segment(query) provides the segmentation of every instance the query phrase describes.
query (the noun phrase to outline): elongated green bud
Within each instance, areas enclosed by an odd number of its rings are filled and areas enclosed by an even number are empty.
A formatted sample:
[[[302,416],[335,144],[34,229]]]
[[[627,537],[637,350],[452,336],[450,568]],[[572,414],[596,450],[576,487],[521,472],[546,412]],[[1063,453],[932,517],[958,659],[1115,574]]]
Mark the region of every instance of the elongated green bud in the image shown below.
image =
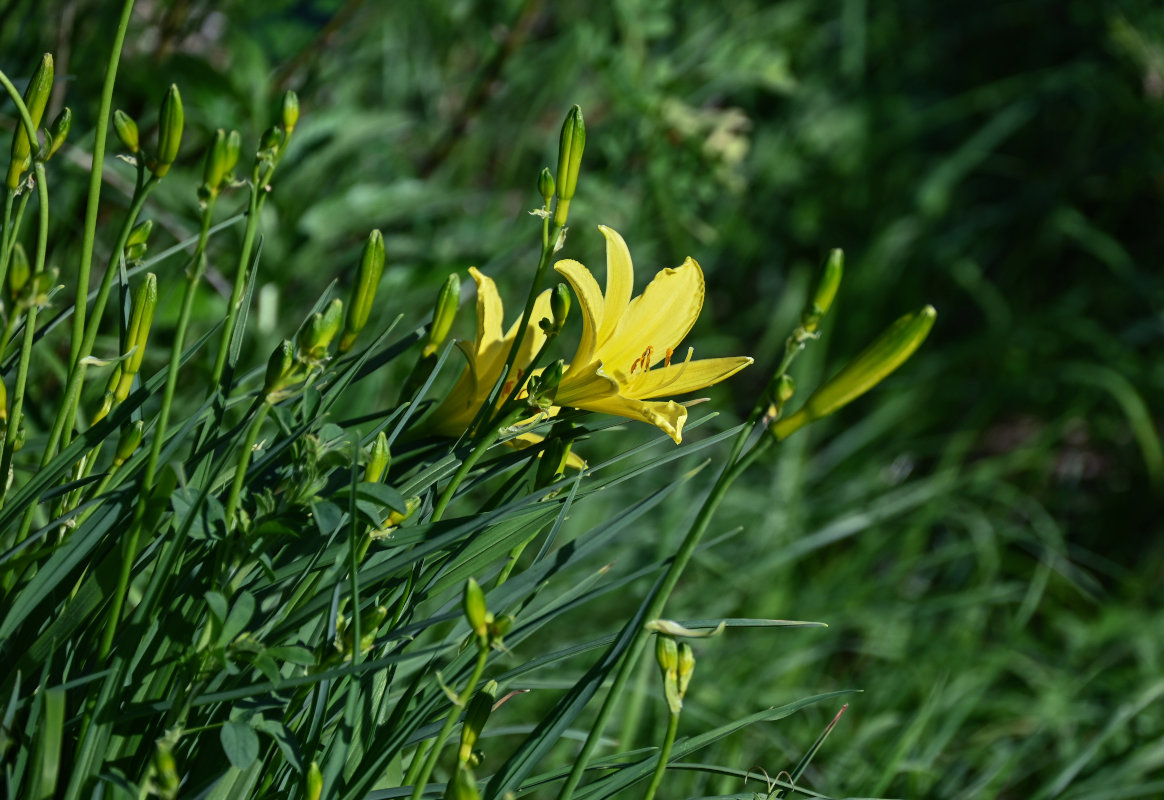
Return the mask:
[[[670,676],[677,674],[678,664],[678,645],[673,637],[665,635],[656,635],[656,660],[665,680]]]
[[[369,456],[365,466],[364,481],[372,483],[380,482],[390,465],[391,461],[391,456],[386,435],[382,430],[371,445],[369,449]]]
[[[539,175],[538,182],[538,191],[547,207],[555,192],[555,182],[552,174],[548,167],[544,167]]]
[[[21,243],[17,242],[13,249],[7,279],[9,296],[13,303],[17,301],[29,280],[30,274],[30,264],[25,250]]]
[[[181,780],[177,770],[172,748],[173,742],[169,736],[162,736],[155,741],[155,750],[152,757],[153,787],[159,797],[163,800],[173,800],[178,796]]]
[[[240,158],[242,142],[240,133],[236,130],[231,130],[228,135],[226,141],[226,180],[233,180],[235,167],[236,168]]]
[[[52,89],[54,73],[53,55],[46,53],[42,58],[29,83],[23,96],[23,100],[34,128],[39,128]],[[19,186],[22,174],[31,166],[31,151],[33,142],[22,119],[18,117],[11,150],[11,160],[7,176],[7,187],[13,190]]]
[[[153,221],[148,219],[136,224],[127,237],[126,242],[126,247],[143,244],[147,242],[152,231]]]
[[[300,330],[296,340],[300,360],[316,365],[326,359],[331,342],[339,332],[343,322],[343,302],[335,297],[323,312],[315,312]]]
[[[693,672],[695,664],[695,660],[692,648],[687,642],[679,642],[678,647],[677,676],[677,686],[680,699],[685,697]]]
[[[217,195],[223,181],[233,165],[229,163],[228,137],[224,129],[217,129],[213,135],[204,157],[202,190],[209,196]]]
[[[833,377],[813,393],[802,408],[792,415],[773,424],[768,430],[781,441],[808,423],[829,415],[871,389],[908,359],[928,335],[936,318],[936,312],[932,306],[926,306],[920,310],[901,317]]]
[[[306,800],[320,800],[323,786],[323,778],[318,762],[312,761],[305,776],[305,790]]]
[[[113,461],[114,465],[119,466],[125,463],[134,453],[142,441],[144,429],[144,420],[136,420],[122,427],[118,441]]]
[[[559,283],[554,289],[550,298],[551,310],[553,317],[553,328],[556,334],[562,330],[568,317],[571,305],[571,292],[565,283]]]
[[[469,702],[465,713],[461,735],[458,759],[460,763],[469,763],[473,749],[490,716],[495,703],[498,686],[496,681],[490,680],[475,694]]]
[[[42,157],[46,161],[52,157],[63,145],[66,140],[71,129],[72,119],[71,108],[65,107],[53,121],[49,129],[49,141],[47,150]]]
[[[463,595],[463,610],[471,628],[478,638],[483,639],[488,635],[491,616],[487,610],[484,594],[480,586],[473,578],[469,578],[466,583]]]
[[[564,362],[560,359],[548,366],[540,375],[531,376],[527,390],[530,404],[536,406],[544,411],[548,411],[553,404],[556,392],[564,374],[565,368]]]
[[[843,275],[844,254],[841,249],[833,249],[830,253],[821,272],[813,297],[805,308],[801,318],[801,325],[807,333],[813,333],[817,330],[820,321],[829,310],[838,291]]]
[[[448,782],[443,800],[480,800],[479,792],[473,770],[466,765],[460,764],[456,769],[452,780]]]
[[[155,273],[148,273],[133,293],[130,320],[127,330],[126,351],[130,355],[121,362],[121,374],[113,396],[118,402],[123,402],[128,396],[134,378],[139,371],[143,360],[157,302],[157,281]]]
[[[355,284],[353,284],[343,336],[339,345],[339,351],[343,353],[350,349],[369,319],[385,263],[385,251],[383,237],[379,230],[374,230],[369,234],[362,251]]]
[[[291,135],[298,121],[300,112],[299,99],[295,91],[287,90],[283,96],[282,103],[281,116],[282,126],[288,136]]]
[[[543,488],[558,480],[563,476],[568,460],[572,446],[572,441],[556,435],[549,441],[540,457],[535,479],[535,487]],[[555,426],[555,431],[559,430]]]
[[[443,284],[434,307],[432,323],[429,328],[426,344],[422,352],[422,357],[432,356],[444,342],[449,334],[458,310],[460,297],[460,276],[456,273],[451,273]]]
[[[271,126],[260,136],[259,157],[262,159],[271,160],[277,154],[283,139],[283,134],[282,129],[278,126]]]
[[[133,154],[137,154],[140,150],[140,139],[137,123],[125,112],[119,109],[113,112],[113,123],[116,134],[123,146]]]
[[[184,112],[180,94],[177,86],[172,84],[164,97],[159,113],[158,141],[157,158],[152,170],[156,177],[163,177],[178,157],[184,125]]]
[[[574,105],[568,113],[563,125],[560,137],[558,157],[556,186],[557,204],[554,215],[554,224],[564,225],[567,219],[569,204],[575,194],[580,167],[586,139],[586,134],[582,111],[578,105]]]
[[[270,395],[284,388],[290,381],[292,371],[295,361],[294,356],[295,350],[291,341],[284,339],[272,353],[268,361],[263,392],[271,401]]]

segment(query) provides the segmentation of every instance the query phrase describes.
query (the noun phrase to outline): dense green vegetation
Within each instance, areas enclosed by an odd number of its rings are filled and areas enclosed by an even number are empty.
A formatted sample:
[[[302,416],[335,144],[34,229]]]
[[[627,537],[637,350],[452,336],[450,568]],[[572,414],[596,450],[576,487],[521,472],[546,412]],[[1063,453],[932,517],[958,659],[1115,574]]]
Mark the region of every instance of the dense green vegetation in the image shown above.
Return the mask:
[[[583,443],[590,462],[631,451],[627,464],[674,458],[630,480],[594,484],[571,510],[561,536],[578,540],[649,498],[653,504],[625,531],[580,557],[567,582],[589,599],[512,646],[511,667],[618,631],[648,591],[653,567],[674,552],[714,479],[691,469],[726,458],[727,444],[710,440],[743,420],[767,380],[829,248],[846,250],[846,281],[820,338],[791,369],[799,385],[815,386],[900,313],[933,302],[941,316],[925,348],[871,395],[789,439],[735,484],[667,609],[672,619],[777,618],[828,622],[828,629],[737,629],[693,643],[699,660],[679,730],[692,737],[757,711],[833,690],[862,690],[741,731],[686,760],[735,768],[740,774],[669,771],[660,797],[767,796],[763,776],[791,770],[845,701],[850,705],[798,784],[832,797],[1149,798],[1164,793],[1160,500],[1164,474],[1160,437],[1164,225],[1164,11],[1157,3],[1078,0],[983,3],[622,0],[600,10],[531,0],[485,3],[238,2],[142,4],[132,21],[113,102],[149,129],[167,85],[179,84],[187,113],[181,158],[144,207],[156,224],[150,254],[198,235],[201,156],[219,126],[256,142],[288,88],[297,91],[303,112],[263,210],[261,259],[239,375],[261,383],[261,364],[335,280],[345,301],[369,229],[383,230],[387,264],[370,330],[406,315],[392,342],[423,323],[447,274],[476,265],[496,279],[512,316],[537,262],[536,175],[555,162],[561,114],[575,102],[585,110],[589,138],[565,255],[600,269],[603,223],[626,236],[642,283],[657,269],[695,257],[707,275],[707,305],[691,339],[698,357],[748,354],[761,365],[707,391],[717,412],[678,447],[642,423]],[[46,119],[67,103],[76,117],[67,147],[53,161],[49,262],[65,271],[78,260],[91,138],[115,17],[107,3],[15,0],[0,27],[0,68],[22,88],[40,53],[55,52],[59,79]],[[488,776],[597,657],[590,651],[504,685],[532,691],[503,706],[487,731],[479,776]],[[653,663],[645,658],[607,732],[623,751],[659,745],[668,715]],[[206,285],[192,308],[195,339],[223,318],[245,229],[240,220],[211,237]],[[384,361],[343,391],[367,435],[396,401],[416,355]],[[40,352],[26,400],[31,442],[51,425],[70,357],[65,339]],[[181,258],[162,264],[156,327],[142,375],[164,371],[182,298]],[[96,264],[105,265],[133,186],[133,168],[109,159]],[[571,763],[593,708],[539,765],[538,773]],[[466,574],[445,574],[418,618],[444,610]],[[188,365],[184,386],[210,380],[213,356]],[[198,412],[204,393],[178,394],[174,419]],[[245,207],[245,191],[220,199],[220,221]],[[531,608],[552,609],[573,590],[557,585]],[[309,423],[316,406],[307,398],[281,424]],[[310,456],[331,470],[342,464],[325,443]],[[434,681],[420,692],[433,710],[444,695]],[[466,307],[453,333],[471,338],[474,325]],[[105,385],[93,383],[82,403],[95,408]],[[437,625],[423,645],[454,640]],[[437,393],[456,378],[452,368],[438,376]],[[480,478],[483,506],[497,486]],[[117,350],[112,326],[98,346]]]

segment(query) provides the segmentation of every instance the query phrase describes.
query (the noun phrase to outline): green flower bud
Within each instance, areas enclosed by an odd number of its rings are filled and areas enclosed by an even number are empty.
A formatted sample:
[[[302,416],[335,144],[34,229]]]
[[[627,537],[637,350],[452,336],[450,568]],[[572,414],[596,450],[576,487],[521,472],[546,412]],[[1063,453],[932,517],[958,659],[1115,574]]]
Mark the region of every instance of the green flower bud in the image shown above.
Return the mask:
[[[388,616],[388,608],[383,605],[378,605],[364,611],[360,617],[361,642],[360,643],[361,653],[366,653],[373,647],[378,630]]]
[[[323,312],[315,312],[300,330],[297,339],[299,359],[315,366],[326,359],[329,346],[341,327],[343,320],[343,302],[335,297]]]
[[[284,93],[282,104],[282,126],[288,136],[290,136],[296,126],[300,113],[299,100],[297,94],[293,91],[289,90]]]
[[[564,362],[560,359],[547,367],[540,375],[531,376],[527,386],[528,403],[546,412],[553,404],[554,399],[565,370]]]
[[[685,697],[693,672],[695,664],[695,660],[692,648],[685,642],[680,642],[678,646],[677,677],[677,686],[680,699]]]
[[[782,440],[807,424],[832,413],[871,389],[908,359],[929,334],[937,314],[931,305],[901,317],[833,377],[813,393],[802,408],[792,415],[775,423],[769,429],[778,440]]]
[[[28,283],[31,271],[29,261],[24,247],[18,241],[13,248],[9,270],[7,275],[8,291],[11,300],[15,303],[19,298],[23,290]]]
[[[49,142],[47,151],[43,156],[45,161],[52,157],[63,145],[71,129],[72,115],[70,108],[66,107],[56,116],[49,129]]]
[[[211,196],[216,196],[222,183],[232,166],[229,162],[228,139],[226,132],[222,129],[217,129],[214,134],[205,154],[203,166],[203,188]]]
[[[425,346],[422,352],[422,357],[427,357],[433,355],[445,341],[450,331],[458,310],[460,297],[460,278],[457,273],[451,273],[446,280],[439,292]]]
[[[163,177],[167,172],[178,156],[184,125],[184,111],[179,91],[176,85],[172,84],[164,97],[159,113],[157,158],[152,170],[156,177]]]
[[[172,749],[172,741],[168,735],[157,739],[154,753],[152,758],[153,778],[153,787],[158,796],[166,800],[172,800],[177,797],[181,781],[177,771]]]
[[[144,425],[144,420],[136,420],[122,427],[118,441],[113,461],[114,465],[119,466],[125,463],[137,449],[143,439]]]
[[[470,768],[462,764],[456,768],[453,779],[448,782],[444,796],[444,800],[479,800],[480,796],[474,774]]]
[[[280,127],[276,126],[271,126],[261,136],[260,141],[259,154],[260,158],[273,158],[277,153],[280,147],[283,135]]]
[[[549,441],[540,457],[535,480],[536,488],[543,488],[560,479],[564,474],[569,455],[572,447],[572,441],[565,439],[560,436],[554,436]],[[564,423],[557,423],[554,430],[558,431],[558,427]]]
[[[665,680],[671,675],[677,674],[678,664],[678,645],[672,637],[664,635],[656,635],[656,660]]]
[[[553,327],[555,332],[560,332],[563,328],[567,319],[571,305],[571,294],[567,285],[563,283],[559,283],[554,289],[550,297],[551,307],[551,311],[553,315]]]
[[[382,538],[411,517],[420,506],[421,501],[419,496],[414,496],[406,499],[405,504],[406,507],[404,511],[391,511],[386,520],[384,526],[381,530],[372,532],[372,538]]]
[[[806,307],[801,318],[801,325],[808,334],[816,331],[820,321],[830,308],[835,297],[842,279],[844,258],[843,251],[839,249],[834,249],[830,253],[821,272],[812,300]]]
[[[547,207],[555,192],[555,182],[553,176],[548,167],[544,167],[538,178],[538,191]]]
[[[54,73],[53,56],[45,53],[29,82],[23,97],[24,102],[34,129],[39,127],[52,89]],[[30,136],[22,118],[18,117],[11,150],[11,160],[7,176],[7,187],[13,190],[19,186],[22,174],[31,166],[31,152],[34,140]]]
[[[339,345],[339,351],[343,353],[348,351],[368,321],[385,263],[385,249],[382,235],[379,230],[373,230],[366,241],[362,251],[356,279],[353,285],[344,332]]]
[[[795,383],[791,376],[785,373],[780,376],[774,387],[770,387],[770,400],[766,415],[770,421],[778,418],[782,413],[784,407],[795,391]]]
[[[490,716],[495,703],[498,686],[496,681],[490,680],[475,694],[469,702],[465,713],[461,735],[458,759],[462,764],[469,761],[477,741]]]
[[[231,130],[228,135],[226,141],[226,174],[225,176],[227,180],[233,180],[235,167],[236,168],[240,158],[242,141],[240,133],[236,130]]]
[[[153,224],[152,220],[147,219],[137,224],[130,232],[126,240],[126,246],[140,245],[146,243],[152,231]]]
[[[267,366],[263,394],[268,396],[268,403],[272,400],[271,395],[284,388],[290,381],[294,364],[294,347],[289,340],[284,339],[271,354]]]
[[[318,762],[312,761],[305,776],[305,790],[306,800],[320,800],[323,786],[323,778]]]
[[[488,636],[488,627],[491,621],[491,616],[487,610],[484,594],[480,586],[473,578],[469,578],[466,583],[463,595],[463,610],[471,628],[478,638],[483,639]]]
[[[371,445],[369,449],[369,456],[365,466],[364,481],[372,483],[380,482],[390,465],[391,461],[391,456],[386,435],[382,430]]]
[[[574,105],[565,119],[560,136],[557,170],[556,191],[558,201],[554,216],[554,224],[565,225],[570,201],[575,194],[581,161],[585,145],[586,133],[582,112],[578,105]]]
[[[113,112],[113,123],[116,134],[124,147],[129,150],[131,154],[137,154],[140,150],[140,141],[138,127],[135,121],[125,112],[119,109]]]
[[[157,281],[155,273],[147,273],[143,281],[139,284],[132,297],[130,321],[127,330],[126,345],[128,356],[121,364],[121,375],[113,395],[117,402],[123,402],[128,396],[134,378],[139,371],[143,360],[157,301]]]

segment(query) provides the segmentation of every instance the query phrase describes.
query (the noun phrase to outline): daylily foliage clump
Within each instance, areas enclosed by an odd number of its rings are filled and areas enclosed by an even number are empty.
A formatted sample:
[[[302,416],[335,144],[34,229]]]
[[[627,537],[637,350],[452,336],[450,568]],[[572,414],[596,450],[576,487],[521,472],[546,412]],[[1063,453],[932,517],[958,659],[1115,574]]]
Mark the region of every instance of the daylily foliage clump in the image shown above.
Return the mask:
[[[2,311],[0,410],[0,782],[12,797],[302,797],[433,796],[499,799],[552,783],[563,800],[578,788],[639,658],[656,635],[670,720],[657,753],[590,776],[602,797],[647,781],[646,800],[661,786],[671,754],[698,749],[675,738],[683,698],[699,691],[692,648],[683,641],[742,626],[797,627],[817,624],[751,619],[679,622],[663,618],[668,601],[732,481],[790,434],[851,402],[902,364],[930,329],[932,308],[904,318],[787,417],[782,409],[795,398],[787,366],[814,337],[838,290],[842,260],[836,252],[744,424],[716,439],[683,436],[690,409],[673,399],[723,381],[753,363],[750,356],[696,358],[686,342],[705,304],[705,273],[693,258],[657,272],[637,296],[630,250],[619,234],[605,226],[605,285],[567,252],[569,205],[579,188],[586,136],[581,108],[570,109],[560,134],[557,170],[537,175],[541,245],[519,313],[508,322],[495,281],[473,267],[477,329],[473,340],[447,344],[458,311],[460,276],[445,280],[430,319],[393,306],[379,287],[392,266],[380,231],[370,232],[342,297],[329,290],[299,322],[287,321],[264,367],[247,344],[260,333],[249,317],[257,281],[266,280],[258,227],[295,131],[312,123],[293,92],[283,96],[275,124],[252,143],[236,131],[203,131],[208,147],[196,157],[183,151],[187,120],[178,87],[170,86],[159,103],[156,144],[124,111],[113,114],[110,82],[96,124],[115,131],[131,196],[100,215],[105,135],[92,140],[89,213],[79,240],[63,229],[52,252],[79,254],[70,304],[39,317],[58,294],[49,259],[49,180],[70,180],[45,168],[68,134],[68,113],[36,135],[53,83],[52,58],[45,56],[22,97],[5,75],[2,82],[18,112],[0,231]],[[610,440],[602,469],[586,467],[575,440],[604,435],[595,414],[648,422],[675,441],[652,466],[662,470],[683,453],[713,446],[718,473],[678,548],[639,573],[658,576],[648,589],[633,580],[640,564],[602,569],[610,544],[695,473],[667,475],[660,489],[584,533],[570,529],[570,511],[597,492],[637,476],[636,448]],[[632,611],[617,637],[562,650],[552,636],[564,614],[615,587],[626,591]],[[156,248],[146,201],[161,180],[182,184],[200,222],[197,235],[171,249]],[[525,674],[603,648],[564,695],[523,703]],[[483,759],[491,718],[512,710],[520,736],[505,759]],[[564,772],[546,762],[554,746],[597,704],[585,741]],[[202,280],[211,264],[227,278],[226,292],[212,295]],[[192,311],[199,302],[222,310],[204,330]],[[234,249],[212,231],[239,225],[242,243]],[[830,693],[762,713],[775,720]],[[97,289],[89,296],[92,260],[107,256]],[[168,281],[179,284],[180,306],[163,310]],[[571,306],[579,339],[565,345]],[[460,747],[445,749],[460,722]]]

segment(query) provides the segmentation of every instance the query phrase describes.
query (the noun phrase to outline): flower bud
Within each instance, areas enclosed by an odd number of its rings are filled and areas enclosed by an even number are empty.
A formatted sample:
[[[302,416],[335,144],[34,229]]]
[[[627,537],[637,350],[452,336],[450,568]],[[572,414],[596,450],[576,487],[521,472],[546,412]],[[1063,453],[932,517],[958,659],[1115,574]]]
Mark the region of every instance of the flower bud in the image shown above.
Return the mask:
[[[468,762],[478,739],[490,716],[495,703],[498,686],[496,681],[490,680],[475,694],[469,702],[465,713],[462,727],[458,760],[462,763]]]
[[[139,284],[132,297],[130,321],[127,329],[126,348],[128,355],[121,364],[121,374],[113,396],[117,402],[123,402],[128,396],[134,378],[139,371],[143,360],[157,301],[157,281],[154,273],[147,273],[143,281]]]
[[[119,466],[125,463],[137,449],[143,438],[144,420],[136,420],[122,427],[118,441],[113,461],[114,465]]]
[[[234,171],[239,161],[241,152],[241,134],[236,130],[231,130],[227,136],[225,148],[226,150],[226,180],[233,180],[234,175]]]
[[[137,224],[127,236],[125,248],[125,256],[128,261],[137,261],[144,257],[147,250],[147,243],[152,231],[153,221],[147,219]]]
[[[135,121],[125,112],[119,109],[113,112],[113,123],[116,134],[124,147],[129,150],[131,154],[137,154],[140,150],[140,141],[138,127]]]
[[[463,595],[463,609],[467,620],[474,634],[481,639],[487,638],[491,616],[487,610],[484,594],[480,586],[473,578],[469,578],[466,583]]]
[[[551,310],[553,317],[553,328],[555,332],[560,332],[563,328],[567,319],[571,305],[571,294],[566,284],[560,283],[554,288],[550,298]]]
[[[280,147],[282,140],[282,129],[278,126],[272,126],[264,132],[260,138],[259,154],[260,158],[271,159],[276,155]]]
[[[377,483],[381,481],[391,462],[391,456],[386,435],[382,430],[371,445],[369,449],[369,456],[365,466],[364,482]]]
[[[363,248],[355,282],[353,287],[343,334],[339,346],[340,353],[348,351],[368,321],[385,263],[385,252],[382,234],[379,230],[373,230],[369,235]]]
[[[480,797],[474,774],[468,766],[461,764],[456,769],[452,780],[448,782],[444,796],[444,800],[479,800]]]
[[[16,242],[13,249],[7,279],[9,296],[13,303],[17,301],[29,280],[30,274],[30,266],[26,252],[21,243]]]
[[[540,457],[535,480],[536,488],[543,488],[560,479],[563,475],[568,462],[573,442],[560,436],[554,436],[549,441]],[[557,423],[554,431],[558,431],[558,427],[564,423]]]
[[[178,156],[184,125],[184,111],[179,91],[176,85],[172,84],[164,97],[159,114],[157,159],[151,170],[158,179],[164,176]]]
[[[289,340],[284,339],[272,353],[268,361],[263,392],[271,401],[270,395],[282,389],[290,382],[294,361],[294,347]]]
[[[548,167],[544,167],[538,178],[538,191],[547,207],[555,192],[555,182],[553,176]]]
[[[578,105],[574,105],[565,119],[560,136],[557,170],[556,191],[558,201],[553,219],[556,225],[565,225],[570,201],[575,194],[581,161],[585,145],[586,133],[582,112]]]
[[[532,376],[528,384],[528,402],[544,411],[548,411],[552,405],[559,385],[564,374],[565,368],[564,362],[559,359],[546,368],[540,375]]]
[[[34,130],[39,127],[52,89],[54,73],[53,56],[45,53],[29,82],[23,97]],[[11,151],[11,160],[7,176],[7,187],[13,190],[19,186],[22,174],[31,166],[31,151],[33,143],[23,119],[18,116]]]
[[[695,660],[692,648],[685,642],[680,642],[678,646],[677,677],[677,686],[680,699],[684,698],[687,691],[694,670]]]
[[[65,107],[52,122],[49,131],[49,142],[47,151],[42,158],[47,161],[63,146],[71,129],[72,115],[70,108]]]
[[[306,800],[320,800],[323,786],[323,777],[319,766],[316,761],[312,761],[305,776],[305,790]]]
[[[677,674],[678,664],[678,645],[672,637],[664,635],[656,635],[656,660],[665,680],[671,675]]]
[[[326,359],[329,346],[339,331],[343,320],[343,302],[335,297],[323,312],[315,312],[300,330],[297,337],[297,346],[299,359],[315,366]]]
[[[928,335],[936,317],[934,307],[926,305],[923,309],[901,317],[833,377],[813,393],[802,408],[792,415],[773,424],[769,429],[778,440],[782,440],[807,424],[832,413],[871,389],[908,359]]]
[[[233,166],[229,161],[228,138],[226,132],[222,129],[217,129],[214,134],[205,154],[203,168],[203,188],[211,197],[217,194],[224,179]]]
[[[281,114],[282,126],[288,136],[290,136],[296,125],[300,114],[299,99],[295,91],[287,90],[283,96]]]
[[[806,307],[801,318],[801,325],[807,333],[815,333],[820,321],[830,308],[835,297],[842,279],[844,258],[842,249],[833,249],[826,260],[811,301]]]
[[[784,407],[794,394],[795,384],[791,376],[786,373],[780,376],[774,387],[770,386],[769,406],[766,413],[769,422],[776,419],[782,414]]]
[[[449,275],[439,292],[422,357],[432,356],[444,342],[450,331],[458,310],[460,298],[460,276],[454,272]]]
[[[173,755],[173,742],[170,736],[164,736],[157,739],[155,743],[155,750],[152,758],[153,788],[157,795],[164,800],[172,800],[178,796],[181,781]]]

